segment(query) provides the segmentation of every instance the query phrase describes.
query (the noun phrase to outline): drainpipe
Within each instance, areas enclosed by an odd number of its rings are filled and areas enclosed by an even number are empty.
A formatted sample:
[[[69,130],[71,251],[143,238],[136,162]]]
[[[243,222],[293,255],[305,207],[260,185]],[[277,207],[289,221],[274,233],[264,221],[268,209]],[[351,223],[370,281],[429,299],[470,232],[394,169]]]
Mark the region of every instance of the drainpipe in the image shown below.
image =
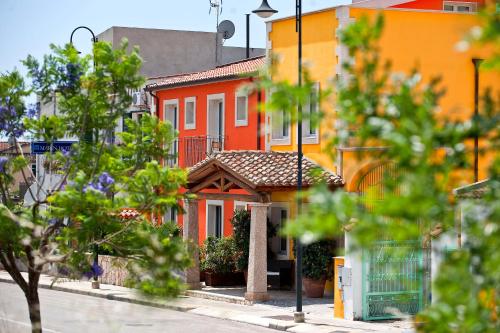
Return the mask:
[[[257,110],[257,150],[261,150],[261,114],[260,110]],[[262,102],[262,92],[259,88],[259,90],[257,94],[257,108],[259,108]]]
[[[477,58],[473,58],[472,61],[474,65],[474,121],[476,126],[477,124],[479,113],[479,67],[482,61],[482,59]],[[479,182],[478,175],[479,153],[479,134],[477,130],[474,139],[474,182]]]
[[[159,115],[159,97],[156,95],[152,93],[154,92],[150,90],[148,91],[151,97],[155,99],[155,115],[158,119]]]
[[[247,59],[250,58],[250,14],[245,14],[246,16],[246,57]]]

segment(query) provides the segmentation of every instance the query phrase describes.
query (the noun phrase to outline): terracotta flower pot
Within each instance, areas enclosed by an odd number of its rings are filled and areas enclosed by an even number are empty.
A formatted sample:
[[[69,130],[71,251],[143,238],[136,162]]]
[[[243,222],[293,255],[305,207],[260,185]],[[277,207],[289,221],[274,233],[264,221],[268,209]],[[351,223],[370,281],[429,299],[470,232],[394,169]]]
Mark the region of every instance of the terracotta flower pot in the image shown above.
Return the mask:
[[[303,283],[306,297],[313,298],[322,298],[324,294],[325,285],[326,283],[326,279],[325,277],[319,280],[316,280],[304,277],[303,279]]]
[[[206,272],[205,277],[205,284],[208,286],[233,286],[242,284],[243,276],[242,272],[222,273]]]

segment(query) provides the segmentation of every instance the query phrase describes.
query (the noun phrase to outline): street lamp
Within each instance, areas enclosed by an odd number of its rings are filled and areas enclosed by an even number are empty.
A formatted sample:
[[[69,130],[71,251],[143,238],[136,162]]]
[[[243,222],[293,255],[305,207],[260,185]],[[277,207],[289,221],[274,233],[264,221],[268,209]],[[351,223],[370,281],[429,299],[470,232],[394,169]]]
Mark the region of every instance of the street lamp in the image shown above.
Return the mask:
[[[295,240],[296,256],[296,310],[294,314],[294,322],[304,322],[304,314],[302,310],[302,246],[299,238]],[[298,86],[302,87],[302,0],[296,0],[296,31],[298,34]],[[298,173],[297,190],[300,194],[302,190],[302,162],[303,158],[302,145],[302,106],[300,102],[298,104],[298,119],[297,124],[298,128],[297,133],[298,137],[297,141],[298,159]],[[266,18],[270,17],[278,11],[270,7],[267,0],[263,0],[261,6],[252,12],[262,18]],[[297,215],[299,216],[302,210],[302,203],[299,195],[297,210]]]
[[[256,14],[260,17],[263,18],[267,18],[278,12],[278,11],[270,7],[267,1],[268,0],[263,0],[263,1],[260,7],[252,12]]]
[[[93,249],[94,254],[93,263],[93,274],[92,289],[99,289],[98,274],[98,245],[96,244]],[[90,32],[92,36],[92,43],[95,44],[98,40],[93,31],[89,28],[85,26],[79,26],[73,30],[70,36],[70,43],[73,47],[73,37],[76,31],[80,29],[84,29]],[[92,143],[93,139],[93,135],[92,131],[89,127],[86,121],[85,128],[85,141]],[[94,71],[96,64],[94,58]],[[80,54],[82,52],[76,51]]]
[[[96,43],[98,40],[98,39],[95,35],[93,31],[89,28],[85,26],[80,26],[76,28],[72,31],[70,38],[70,44],[73,45],[73,37],[75,32],[80,29],[85,29],[91,33],[92,37],[92,43]],[[80,52],[78,51],[78,53],[82,53]]]

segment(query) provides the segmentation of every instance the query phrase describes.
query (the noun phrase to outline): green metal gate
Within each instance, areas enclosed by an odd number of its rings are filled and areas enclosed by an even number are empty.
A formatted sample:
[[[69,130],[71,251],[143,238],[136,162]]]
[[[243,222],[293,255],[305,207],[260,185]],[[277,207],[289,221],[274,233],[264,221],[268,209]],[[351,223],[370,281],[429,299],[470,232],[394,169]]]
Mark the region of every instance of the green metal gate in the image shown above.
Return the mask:
[[[400,242],[390,241],[379,241],[369,250],[363,251],[362,279],[363,307],[363,320],[376,320],[396,318],[404,314],[415,314],[422,309],[423,301],[423,276],[422,272],[423,262],[423,253],[419,246],[419,241]]]

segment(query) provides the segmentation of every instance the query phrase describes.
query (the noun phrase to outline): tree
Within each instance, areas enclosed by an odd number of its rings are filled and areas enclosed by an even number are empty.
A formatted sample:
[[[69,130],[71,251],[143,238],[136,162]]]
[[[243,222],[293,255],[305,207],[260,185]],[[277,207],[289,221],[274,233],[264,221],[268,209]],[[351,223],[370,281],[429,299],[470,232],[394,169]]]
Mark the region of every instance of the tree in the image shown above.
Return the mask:
[[[339,82],[336,88],[337,120],[345,125],[330,139],[332,148],[348,140],[361,146],[375,143],[388,149],[376,152],[378,160],[397,172],[384,172],[380,191],[369,191],[362,196],[344,191],[329,192],[326,186],[317,186],[303,195],[310,202],[303,215],[298,217],[298,223],[287,223],[287,232],[307,243],[320,239],[331,238],[349,231],[360,249],[369,249],[375,241],[383,239],[398,241],[421,240],[409,244],[418,249],[430,246],[430,242],[455,227],[456,202],[451,193],[457,177],[469,164],[470,151],[467,144],[477,134],[490,141],[482,147],[482,153],[493,156],[486,193],[479,208],[477,203],[470,202],[464,212],[465,222],[462,226],[462,232],[468,238],[461,248],[446,256],[436,280],[433,295],[436,301],[417,316],[420,332],[497,332],[500,328],[498,300],[500,296],[499,244],[500,232],[500,157],[498,153],[500,122],[499,104],[485,91],[480,116],[464,123],[451,120],[438,113],[439,101],[444,92],[437,78],[424,84],[417,70],[406,76],[392,75],[390,62],[383,63],[379,57],[377,42],[383,31],[384,21],[380,15],[374,23],[364,16],[342,31],[342,42],[356,61],[343,64],[349,78],[346,82]],[[304,103],[304,96],[310,96],[308,82],[301,88],[281,83],[273,83],[268,80],[264,85],[276,92],[276,97],[272,96],[268,107],[277,110],[284,109],[295,115],[295,103]],[[486,19],[483,29],[476,27],[475,40],[493,42],[494,51],[498,51],[498,37],[500,33],[497,10],[491,2],[482,15]],[[494,53],[492,59],[486,62],[491,69],[498,70],[498,53]],[[373,204],[382,193],[384,197],[384,204]],[[366,158],[366,154],[359,154],[358,159]]]
[[[32,81],[28,86],[17,71],[0,75],[0,117],[1,135],[9,138],[17,147],[19,156],[10,160],[0,156],[0,262],[26,295],[33,332],[42,331],[38,290],[39,277],[45,267],[56,264],[59,270],[80,277],[87,272],[97,273],[101,269],[89,262],[88,252],[97,247],[111,251],[129,260],[130,284],[148,294],[170,296],[178,294],[182,287],[176,272],[190,265],[190,258],[185,245],[174,226],[153,226],[154,221],[168,209],[179,209],[178,202],[183,197],[178,190],[186,181],[185,171],[162,166],[161,161],[168,158],[169,148],[176,136],[170,123],[162,123],[155,117],[145,115],[139,124],[128,120],[128,131],[118,134],[120,144],[110,144],[117,122],[123,118],[131,102],[129,91],[141,88],[144,79],[138,74],[141,64],[137,49],[128,54],[126,41],[114,51],[109,43],[94,43],[93,56],[80,57],[70,44],[63,48],[52,46],[52,54],[46,55],[41,63],[30,56],[24,62]],[[45,154],[47,171],[57,176],[58,182],[48,187],[40,180],[36,191],[29,190],[35,202],[27,206],[16,205],[12,200],[8,188],[13,173],[28,165],[17,140],[23,133],[48,143],[53,151],[55,141],[65,138],[79,138],[68,152],[55,151]],[[37,108],[25,106],[23,99],[31,93],[37,94],[43,103],[57,98],[57,114],[34,117]],[[135,218],[125,220],[119,216],[124,208],[134,209],[141,213]],[[27,280],[20,272],[18,260],[27,265]]]

